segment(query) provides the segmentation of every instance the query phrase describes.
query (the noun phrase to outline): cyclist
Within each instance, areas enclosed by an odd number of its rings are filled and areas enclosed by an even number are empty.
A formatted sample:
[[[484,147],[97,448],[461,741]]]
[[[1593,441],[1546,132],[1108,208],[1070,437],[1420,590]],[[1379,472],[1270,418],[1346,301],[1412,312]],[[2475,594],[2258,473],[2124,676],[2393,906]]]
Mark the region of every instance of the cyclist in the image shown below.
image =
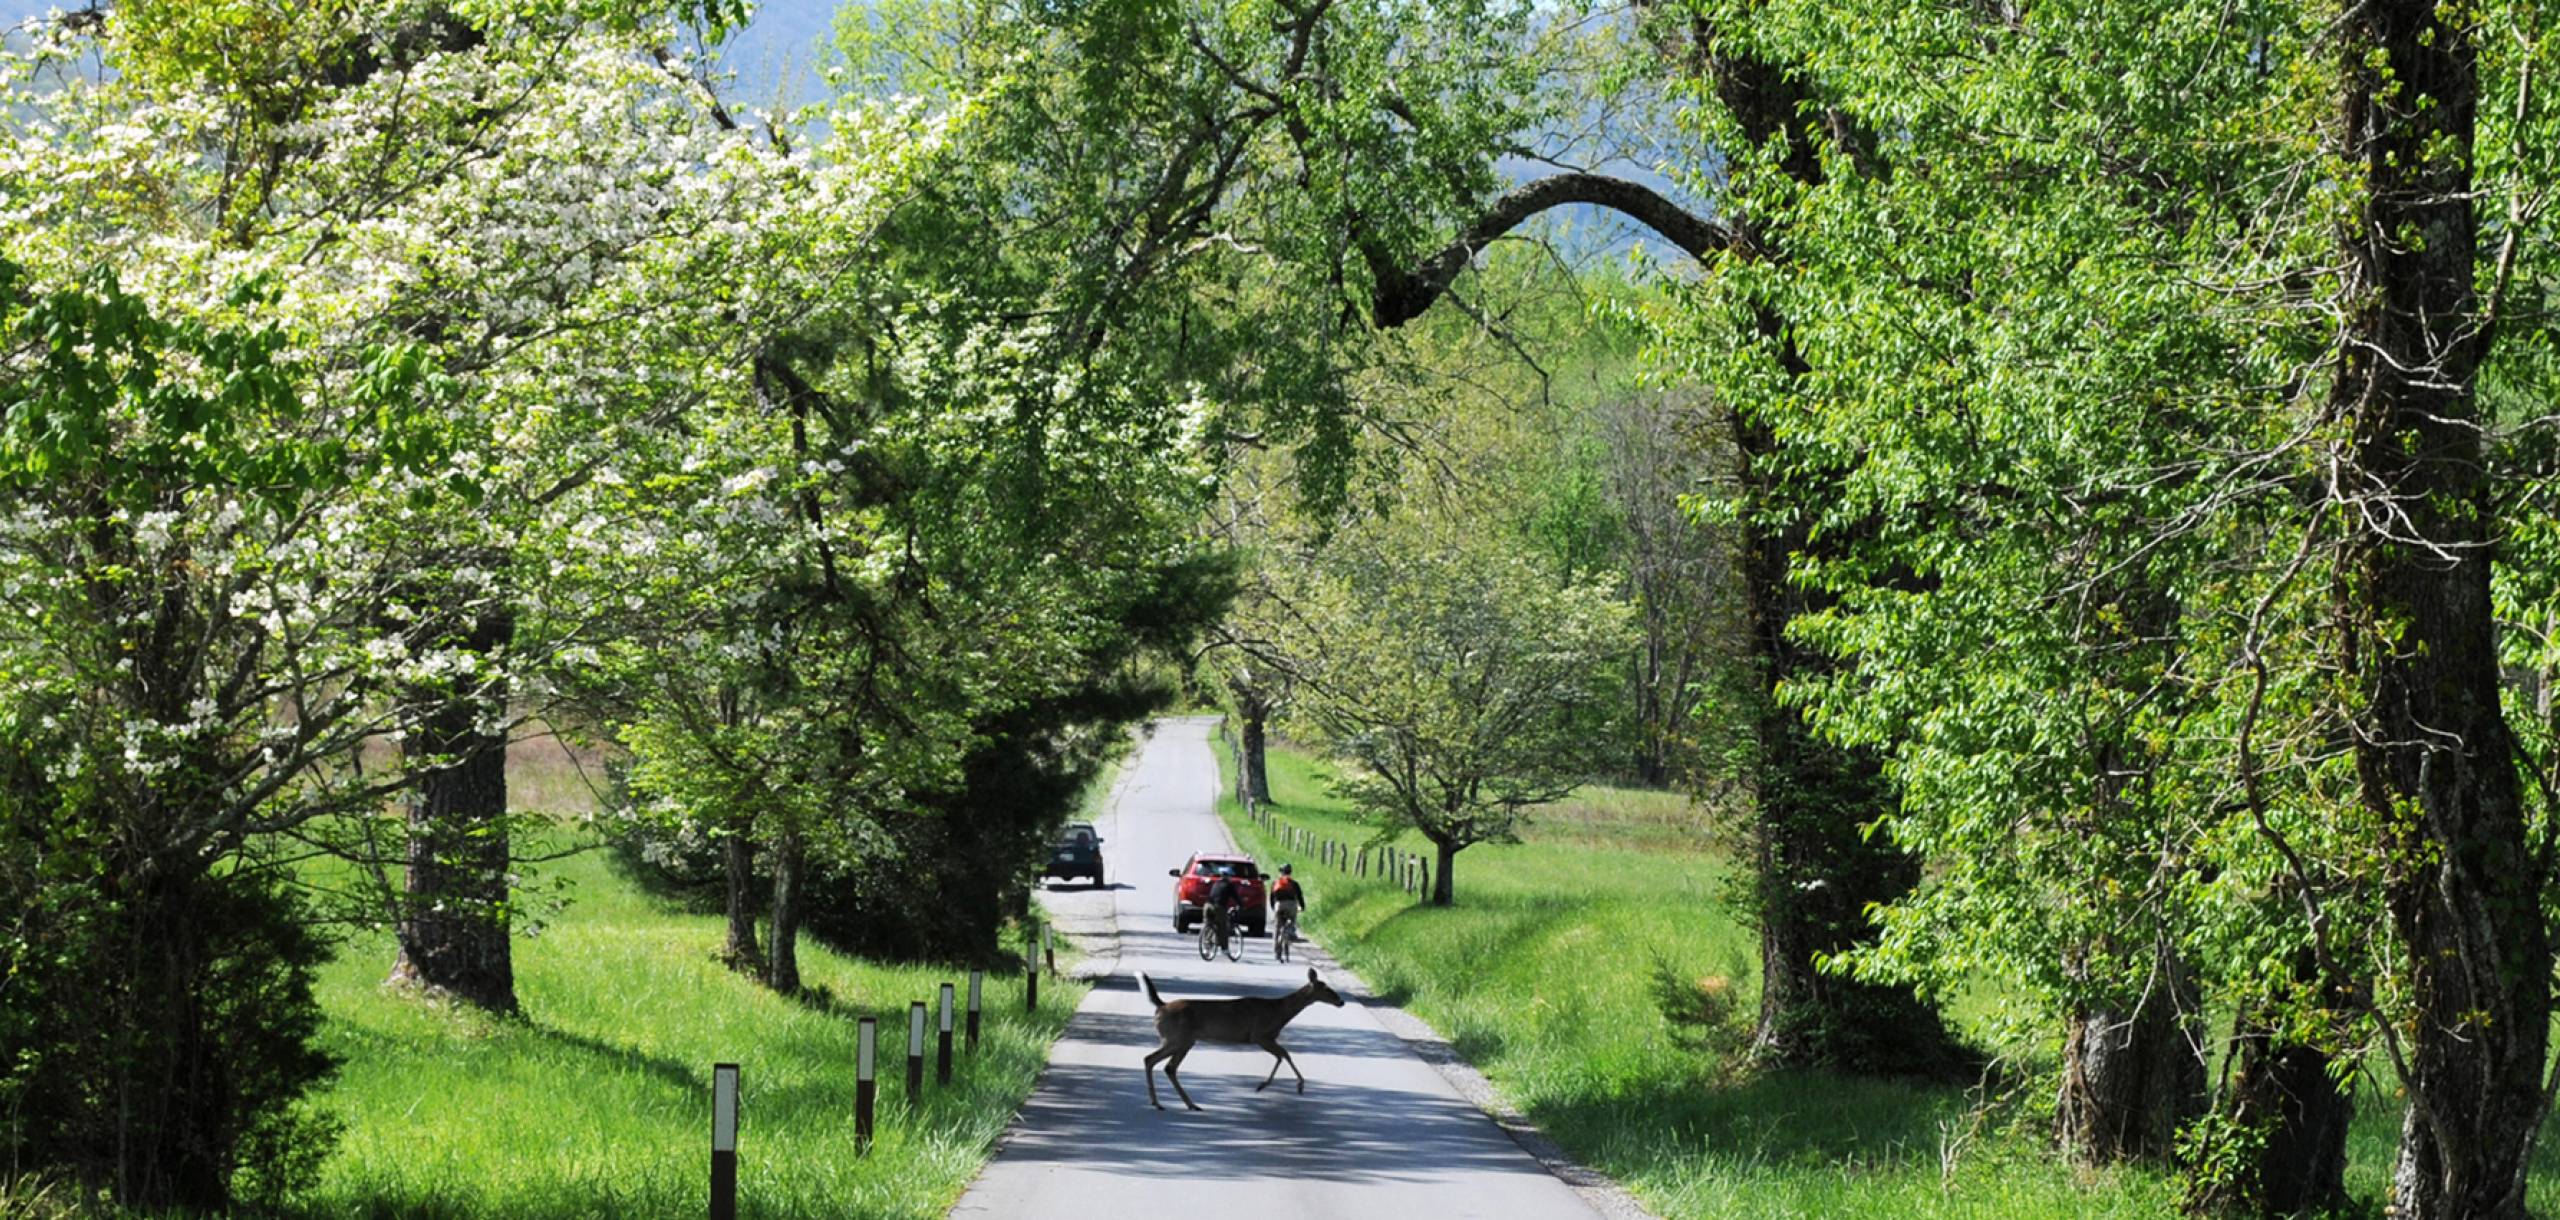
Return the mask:
[[[1307,905],[1306,891],[1292,874],[1292,866],[1284,862],[1279,869],[1279,876],[1269,891],[1268,897],[1276,919],[1277,935],[1284,941],[1294,938],[1298,912]]]
[[[1221,950],[1226,948],[1233,933],[1233,914],[1238,901],[1239,887],[1231,868],[1221,867],[1209,888],[1206,897],[1207,916],[1215,929],[1217,944]]]

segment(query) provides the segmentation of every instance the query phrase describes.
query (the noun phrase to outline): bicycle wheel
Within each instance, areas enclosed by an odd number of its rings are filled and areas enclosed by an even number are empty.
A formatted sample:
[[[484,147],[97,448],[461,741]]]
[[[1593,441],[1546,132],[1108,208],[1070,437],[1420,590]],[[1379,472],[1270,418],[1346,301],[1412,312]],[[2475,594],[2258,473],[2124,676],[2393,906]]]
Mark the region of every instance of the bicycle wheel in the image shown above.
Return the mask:
[[[1242,929],[1231,924],[1230,930],[1221,947],[1227,958],[1231,962],[1240,960],[1242,948],[1240,942],[1243,938]]]
[[[1294,920],[1284,918],[1278,922],[1273,935],[1274,944],[1273,948],[1275,961],[1286,962],[1290,957],[1290,946],[1295,930]]]
[[[1204,915],[1199,924],[1198,941],[1198,954],[1204,962],[1210,960],[1217,954],[1215,921]]]

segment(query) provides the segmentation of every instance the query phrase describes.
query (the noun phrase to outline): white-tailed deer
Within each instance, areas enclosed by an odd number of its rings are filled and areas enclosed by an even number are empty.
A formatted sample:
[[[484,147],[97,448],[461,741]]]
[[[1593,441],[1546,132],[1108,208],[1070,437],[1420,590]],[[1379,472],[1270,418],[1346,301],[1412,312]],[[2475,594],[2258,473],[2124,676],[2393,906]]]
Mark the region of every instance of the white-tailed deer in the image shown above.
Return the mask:
[[[1162,1000],[1151,978],[1142,972],[1138,975],[1147,996],[1156,1009],[1155,1023],[1161,1046],[1144,1057],[1150,1103],[1163,1110],[1154,1083],[1154,1069],[1161,1060],[1165,1076],[1189,1110],[1200,1111],[1178,1079],[1178,1067],[1196,1042],[1205,1041],[1257,1045],[1276,1056],[1271,1072],[1255,1091],[1265,1089],[1275,1080],[1278,1067],[1285,1062],[1297,1077],[1299,1093],[1303,1093],[1306,1081],[1288,1050],[1277,1041],[1277,1034],[1310,1004],[1320,1001],[1339,1007],[1345,1002],[1309,968],[1307,984],[1286,995],[1218,1000]]]

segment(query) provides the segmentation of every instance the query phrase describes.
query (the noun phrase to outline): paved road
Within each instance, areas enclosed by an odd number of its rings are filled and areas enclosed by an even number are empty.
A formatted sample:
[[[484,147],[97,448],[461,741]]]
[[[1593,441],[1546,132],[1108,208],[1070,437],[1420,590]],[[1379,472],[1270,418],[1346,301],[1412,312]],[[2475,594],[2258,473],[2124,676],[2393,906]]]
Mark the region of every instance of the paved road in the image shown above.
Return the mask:
[[[1455,1220],[1462,1217],[1589,1220],[1595,1213],[1355,1000],[1341,1009],[1313,1005],[1281,1036],[1309,1080],[1305,1094],[1295,1094],[1287,1068],[1268,1092],[1253,1092],[1272,1062],[1260,1049],[1197,1046],[1185,1062],[1182,1079],[1205,1112],[1188,1113],[1158,1078],[1166,1112],[1149,1107],[1140,1064],[1156,1043],[1150,1007],[1133,980],[1144,969],[1168,999],[1285,992],[1304,979],[1306,966],[1273,963],[1267,940],[1248,940],[1243,962],[1200,962],[1192,938],[1173,934],[1168,871],[1193,853],[1231,843],[1212,809],[1217,780],[1209,744],[1214,718],[1162,720],[1132,763],[1101,827],[1111,889],[1050,891],[1042,896],[1061,926],[1091,935],[1117,928],[1120,968],[1093,991],[1053,1052],[1052,1064],[994,1160],[954,1208],[954,1217],[1128,1217],[1132,1220],[1179,1220],[1207,1216],[1341,1220]]]

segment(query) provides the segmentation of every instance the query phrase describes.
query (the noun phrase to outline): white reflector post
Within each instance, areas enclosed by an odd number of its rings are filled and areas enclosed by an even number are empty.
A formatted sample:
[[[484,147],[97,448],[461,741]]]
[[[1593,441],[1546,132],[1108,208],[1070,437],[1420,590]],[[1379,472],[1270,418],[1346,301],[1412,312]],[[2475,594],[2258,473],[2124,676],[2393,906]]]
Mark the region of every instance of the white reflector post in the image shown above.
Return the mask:
[[[944,981],[939,988],[939,1032],[946,1034],[952,1032],[954,1025],[954,984]]]
[[[877,1018],[863,1017],[858,1020],[858,1049],[856,1099],[856,1138],[858,1154],[867,1154],[872,1142],[875,1128],[876,1090],[875,1072],[878,1023]]]
[[[713,1152],[735,1152],[737,1139],[739,1068],[737,1064],[716,1064],[714,1070]]]
[[[974,1052],[980,1036],[982,997],[984,970],[971,970],[969,980],[966,1034],[968,1047]]]
[[[907,1068],[908,1101],[911,1107],[920,1103],[923,1080],[923,1050],[927,1020],[927,1007],[924,1001],[911,1002]]]

